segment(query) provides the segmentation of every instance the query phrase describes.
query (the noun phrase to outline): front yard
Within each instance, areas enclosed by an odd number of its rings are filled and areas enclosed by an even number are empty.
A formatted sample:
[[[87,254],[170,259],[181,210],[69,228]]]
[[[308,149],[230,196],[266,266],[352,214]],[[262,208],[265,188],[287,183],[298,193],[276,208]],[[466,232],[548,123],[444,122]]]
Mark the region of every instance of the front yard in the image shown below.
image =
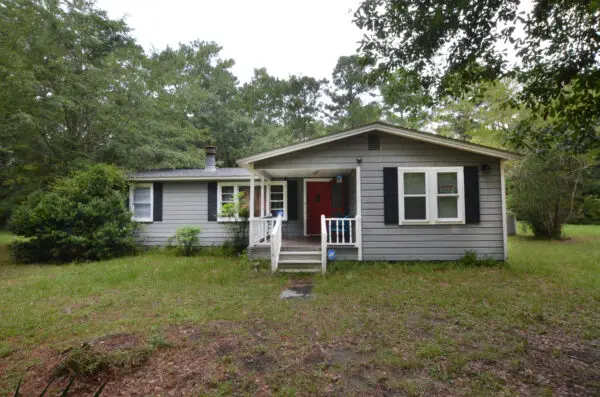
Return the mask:
[[[566,229],[570,240],[559,242],[536,241],[524,236],[510,238],[510,259],[506,264],[489,267],[465,267],[454,264],[335,264],[327,277],[313,276],[315,298],[303,300],[278,300],[279,293],[293,278],[252,270],[252,264],[242,259],[205,256],[190,258],[151,254],[103,262],[54,266],[16,266],[8,264],[5,245],[11,236],[0,235],[0,395],[11,395],[21,377],[25,396],[42,391],[52,373],[65,374],[75,369],[86,372],[76,380],[72,395],[91,395],[105,379],[109,381],[103,395],[406,395],[556,395],[591,396],[600,394],[600,226],[571,226]],[[64,387],[69,376],[54,383]]]

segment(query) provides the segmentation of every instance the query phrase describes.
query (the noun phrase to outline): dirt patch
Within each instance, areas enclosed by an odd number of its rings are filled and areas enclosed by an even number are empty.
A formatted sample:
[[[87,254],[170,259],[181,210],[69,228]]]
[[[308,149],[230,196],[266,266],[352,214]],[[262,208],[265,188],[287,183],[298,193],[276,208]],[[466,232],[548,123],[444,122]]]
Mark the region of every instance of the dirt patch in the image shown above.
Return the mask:
[[[372,353],[367,354],[356,351],[349,347],[345,346],[329,345],[331,346],[323,346],[317,345],[310,353],[306,355],[303,361],[306,364],[311,366],[324,364],[328,366],[337,365],[345,365],[351,363],[358,364],[366,362],[374,355]]]
[[[599,240],[599,236],[579,236],[575,237],[568,237],[561,240],[559,240],[556,242],[568,243],[572,244],[581,243]]]
[[[280,299],[305,298],[311,298],[314,285],[313,286],[312,280],[308,279],[292,279],[286,288],[282,290],[279,296]]]
[[[553,389],[556,395],[565,396],[600,395],[600,373],[598,369],[600,364],[600,345],[597,341],[586,342],[565,334],[555,334],[539,335],[523,334],[530,359],[525,370],[529,376],[529,380],[536,384],[547,385]]]
[[[320,364],[325,363],[330,359],[330,355],[324,348],[320,347],[316,347],[304,358],[303,362],[307,365],[311,366]]]
[[[187,324],[175,326],[171,326],[167,328],[166,333],[167,338],[174,340],[185,339],[197,342],[208,342],[225,337],[231,336],[231,330],[238,328],[240,326],[228,321],[215,321],[203,325],[191,324]]]
[[[224,339],[217,342],[216,352],[217,356],[222,357],[229,354],[233,352],[238,348],[239,344],[236,339],[232,338],[228,338],[230,339]]]
[[[145,361],[113,371],[98,372],[95,376],[78,377],[70,396],[90,396],[103,382],[108,381],[104,395],[148,396],[193,395],[252,395],[265,396],[283,394],[289,387],[311,395],[403,396],[410,395],[444,396],[498,393],[508,390],[520,395],[540,395],[549,390],[556,396],[583,396],[600,395],[600,378],[596,366],[600,353],[597,340],[590,342],[562,335],[532,335],[522,332],[523,348],[520,352],[470,360],[453,368],[451,359],[443,356],[421,360],[418,365],[403,364],[410,355],[399,345],[397,353],[391,354],[392,347],[378,346],[368,337],[348,337],[326,344],[317,339],[295,340],[278,329],[278,324],[270,324],[263,319],[244,323],[218,322],[196,325],[190,324],[165,328],[163,335],[169,342],[169,347],[153,350]],[[87,349],[106,354],[129,354],[146,345],[144,338],[133,334],[122,333],[109,335],[86,342]],[[64,359],[64,355],[45,350],[44,364],[31,369],[25,378],[24,395],[39,394],[58,360]],[[67,376],[57,381],[57,386],[64,386],[68,380]]]
[[[85,308],[95,304],[99,301],[99,297],[93,296],[88,298],[86,302],[78,303],[73,304],[64,308],[63,311],[66,314],[72,314],[77,311]]]
[[[243,360],[245,368],[253,371],[262,372],[272,367],[276,364],[276,360],[268,355],[264,352],[260,352],[246,356]]]

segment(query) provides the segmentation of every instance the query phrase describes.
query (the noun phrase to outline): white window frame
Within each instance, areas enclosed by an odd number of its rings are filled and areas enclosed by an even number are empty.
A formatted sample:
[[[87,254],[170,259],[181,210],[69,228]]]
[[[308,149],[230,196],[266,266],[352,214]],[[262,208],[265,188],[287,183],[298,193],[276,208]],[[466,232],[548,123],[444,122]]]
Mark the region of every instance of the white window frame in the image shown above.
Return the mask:
[[[129,206],[132,213],[132,220],[139,222],[153,222],[154,197],[153,190],[153,183],[140,183],[136,184],[132,184],[130,187],[129,198]],[[135,194],[135,189],[139,187],[140,188],[146,188],[150,187],[150,217],[143,218],[135,216],[135,205],[134,200]]]
[[[464,167],[459,166],[457,167],[398,167],[398,189],[399,225],[440,224],[465,224],[464,195]],[[424,195],[404,195],[404,173],[425,173],[426,217],[424,220],[405,219],[404,202],[404,197],[421,197]],[[457,197],[457,218],[439,218],[438,211],[438,196],[450,196]],[[438,194],[437,177],[438,173],[457,173],[457,194]]]
[[[267,208],[264,216],[272,216],[271,211],[271,192],[272,194],[271,187],[274,186],[282,186],[283,196],[283,207],[284,215],[281,220],[288,221],[288,203],[287,186],[287,182],[283,181],[270,181],[266,187],[267,193],[268,191],[267,198]]]
[[[282,220],[287,221],[288,217],[288,206],[287,185],[287,181],[266,181],[265,183],[267,210],[264,216],[270,216],[271,211],[271,186],[283,186],[284,206],[283,205],[284,215]],[[234,200],[235,204],[239,209],[239,197],[240,187],[249,187],[251,183],[245,182],[218,182],[217,189],[217,214],[221,214],[223,202],[222,201],[222,187],[227,186],[234,186]],[[235,217],[223,217],[218,215],[217,220],[219,222],[231,222],[239,220],[239,215],[237,212]],[[257,204],[256,199],[255,201],[255,207]]]
[[[223,203],[222,198],[222,187],[234,187],[234,191],[233,196],[236,207],[239,207],[239,186],[249,186],[249,184],[240,183],[234,182],[218,182],[217,191],[217,222],[232,222],[240,219],[236,210],[236,217],[225,217],[221,216]]]

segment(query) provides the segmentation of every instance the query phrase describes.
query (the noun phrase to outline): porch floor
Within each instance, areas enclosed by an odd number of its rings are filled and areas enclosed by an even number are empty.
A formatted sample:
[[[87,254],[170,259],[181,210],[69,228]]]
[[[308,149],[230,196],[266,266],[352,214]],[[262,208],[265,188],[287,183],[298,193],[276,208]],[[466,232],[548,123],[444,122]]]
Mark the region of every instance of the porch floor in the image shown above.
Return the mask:
[[[282,248],[296,247],[311,248],[320,249],[321,245],[321,236],[297,236],[299,237],[287,238],[282,238]]]

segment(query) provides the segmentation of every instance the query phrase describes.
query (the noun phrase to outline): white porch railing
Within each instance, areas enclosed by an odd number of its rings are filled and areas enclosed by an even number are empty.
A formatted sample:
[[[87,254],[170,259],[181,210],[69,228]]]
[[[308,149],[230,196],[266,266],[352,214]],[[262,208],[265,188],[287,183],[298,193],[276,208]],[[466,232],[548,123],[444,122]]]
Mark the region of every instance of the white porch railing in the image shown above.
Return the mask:
[[[271,271],[273,272],[277,271],[280,253],[282,245],[282,215],[278,215],[275,221],[275,224],[270,234],[271,256]]]
[[[262,244],[269,244],[272,230],[276,222],[276,218],[270,217],[264,217],[262,218],[253,218],[249,220],[250,224],[249,231],[249,245],[252,246]]]
[[[351,246],[358,247],[361,242],[361,218],[359,214],[353,218],[346,217],[342,218],[324,218],[326,235],[325,237],[327,245],[338,246]]]
[[[325,215],[321,215],[321,251],[322,273],[325,274],[327,266],[327,246],[346,246],[357,247],[359,251],[359,259],[361,256],[361,248],[362,240],[361,236],[362,232],[362,223],[360,214],[353,218],[326,218]]]

